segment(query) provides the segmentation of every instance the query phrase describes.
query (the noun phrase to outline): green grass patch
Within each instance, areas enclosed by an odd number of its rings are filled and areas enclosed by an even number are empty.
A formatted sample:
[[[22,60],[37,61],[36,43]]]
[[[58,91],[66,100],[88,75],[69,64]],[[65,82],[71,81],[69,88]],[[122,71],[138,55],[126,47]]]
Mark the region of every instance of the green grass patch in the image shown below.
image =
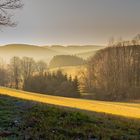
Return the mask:
[[[28,101],[18,100],[14,98],[4,96],[0,96],[0,132],[7,130],[14,133],[13,135],[5,137],[1,137],[2,139],[13,140],[21,140],[25,139],[30,140],[140,140],[140,120],[128,119],[122,117],[118,117],[104,114],[96,113],[90,113],[75,111],[69,110],[71,109],[52,107],[44,104],[36,103]],[[16,120],[18,120],[18,125],[11,127],[11,123]]]

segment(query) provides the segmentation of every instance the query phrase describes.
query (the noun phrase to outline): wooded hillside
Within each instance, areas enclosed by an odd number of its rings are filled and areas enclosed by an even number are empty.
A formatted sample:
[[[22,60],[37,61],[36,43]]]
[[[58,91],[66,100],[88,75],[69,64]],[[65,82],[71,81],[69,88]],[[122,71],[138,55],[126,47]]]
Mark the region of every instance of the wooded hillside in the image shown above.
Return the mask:
[[[101,50],[97,52],[95,56],[91,57],[89,61],[88,60],[87,71],[88,71],[87,76],[88,81],[86,85],[84,86],[91,91],[96,93],[96,97],[100,99],[114,100],[135,99],[140,98],[140,50],[140,46],[138,45],[130,45],[128,46],[115,46],[106,48]]]
[[[69,66],[73,66],[82,65],[86,62],[81,58],[73,55],[56,55],[58,56],[54,56],[52,60],[51,59],[50,63],[49,67],[51,68],[58,67]]]

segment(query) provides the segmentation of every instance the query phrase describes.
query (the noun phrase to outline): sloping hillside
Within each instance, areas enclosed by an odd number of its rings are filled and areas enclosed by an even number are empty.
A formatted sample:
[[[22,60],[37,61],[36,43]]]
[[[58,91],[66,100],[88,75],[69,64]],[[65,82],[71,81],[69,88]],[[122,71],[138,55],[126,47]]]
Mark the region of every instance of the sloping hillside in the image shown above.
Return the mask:
[[[57,55],[53,57],[49,64],[49,68],[57,68],[58,66],[58,68],[66,66],[71,66],[84,65],[85,63],[85,61],[81,58],[76,56],[70,55]]]
[[[96,52],[100,49],[95,50],[97,49],[90,51],[86,51],[82,53],[77,53],[77,57],[78,55],[79,57],[87,59],[92,56],[96,54]]]
[[[30,45],[16,44],[10,44],[12,45],[1,46],[0,49],[0,57],[1,57],[5,60],[9,60],[11,57],[16,56],[22,57],[26,56],[28,57],[32,57],[37,60],[40,59],[42,59],[46,61],[51,61],[49,60],[53,57],[52,56],[59,54],[59,53],[54,50],[49,49],[49,47],[45,48],[37,46]]]
[[[53,45],[53,47],[52,45],[50,49],[56,51],[60,52],[63,53],[61,52],[68,54],[76,54],[83,53],[91,51],[95,51],[99,49],[103,48],[103,46],[91,45],[86,45],[82,46],[78,45],[80,46],[76,45],[66,46]]]
[[[49,62],[52,58],[53,56],[58,55],[80,55],[78,54],[82,53],[81,57],[83,58],[87,58],[83,54],[83,53],[87,53],[87,51],[91,52],[96,50],[102,48],[102,46],[93,46],[95,45],[87,46],[66,46],[68,47],[62,46],[37,46],[33,45],[19,44],[8,44],[10,45],[0,46],[0,57],[7,61],[12,57],[14,56],[25,57],[23,56],[32,57],[37,60],[41,59],[47,61],[45,62]]]
[[[0,96],[0,139],[3,140],[47,140],[79,140],[118,140],[139,140],[140,136],[139,132],[140,128],[140,120],[128,119],[122,117],[118,117],[95,112],[91,114],[86,112],[82,112],[77,110],[75,111],[71,109],[65,108],[52,107],[48,105],[15,98],[7,96]]]
[[[133,118],[139,118],[140,120],[140,104],[138,103],[127,103],[111,102],[97,101],[91,100],[87,100],[71,98],[61,97],[55,96],[45,95],[34,93],[26,92],[15,90],[10,89],[6,88],[0,88],[0,94],[2,95],[6,95],[22,99],[30,100],[44,103],[49,104],[66,107],[82,110],[84,110],[92,112],[99,112],[121,116]]]

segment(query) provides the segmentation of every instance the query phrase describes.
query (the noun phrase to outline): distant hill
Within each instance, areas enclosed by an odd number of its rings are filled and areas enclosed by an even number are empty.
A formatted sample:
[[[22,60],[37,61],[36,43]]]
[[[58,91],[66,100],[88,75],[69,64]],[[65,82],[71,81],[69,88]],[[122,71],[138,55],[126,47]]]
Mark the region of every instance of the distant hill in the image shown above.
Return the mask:
[[[84,51],[86,52],[75,54],[78,56],[82,58],[87,59],[95,54],[97,50],[92,50],[94,51]],[[98,50],[99,50],[99,49],[98,48]]]
[[[58,45],[48,46],[38,46],[34,45],[20,44],[8,44],[10,45],[0,46],[0,57],[7,61],[12,57],[14,56],[25,57],[23,56],[32,57],[37,60],[43,60],[47,62],[51,62],[50,61],[54,56],[59,55],[76,55],[82,57],[84,59],[85,59],[89,56],[93,54],[98,50],[104,47],[102,46],[89,45],[83,46],[72,45],[70,46],[62,46]]]
[[[30,45],[16,44],[10,44],[12,45],[1,46],[0,49],[0,57],[4,58],[4,60],[9,60],[11,57],[16,56],[22,57],[26,56],[28,57],[32,57],[37,60],[41,59],[47,61],[49,60],[49,62],[52,57],[53,56],[59,54],[59,53],[48,48],[45,48],[37,46]]]
[[[80,46],[77,45],[65,46],[54,45],[49,48],[54,51],[61,52],[69,54],[76,54],[83,53],[91,51],[95,51],[103,47],[101,46],[90,45]]]
[[[69,55],[56,55],[58,56],[54,56],[52,60],[50,62],[49,67],[51,68],[55,68],[57,67],[60,68],[58,67],[71,66],[84,65],[85,62],[86,61],[81,58],[77,56]]]

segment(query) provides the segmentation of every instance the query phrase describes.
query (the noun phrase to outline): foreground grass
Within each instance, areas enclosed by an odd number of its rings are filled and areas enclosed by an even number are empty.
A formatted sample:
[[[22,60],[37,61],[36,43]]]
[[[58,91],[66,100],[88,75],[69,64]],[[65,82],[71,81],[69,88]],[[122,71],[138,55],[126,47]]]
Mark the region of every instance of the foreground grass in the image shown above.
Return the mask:
[[[98,112],[110,114],[127,117],[133,118],[137,118],[140,119],[140,103],[128,103],[110,102],[99,101],[89,100],[79,99],[60,97],[52,96],[48,95],[44,95],[35,93],[32,93],[15,90],[10,89],[6,88],[0,88],[0,94],[2,95],[6,95],[22,99],[30,100],[48,104],[51,104],[59,106],[68,107],[70,108],[84,110],[92,112]]]
[[[65,108],[61,108],[53,107],[43,104],[23,100],[19,100],[15,98],[6,96],[0,96],[0,135],[3,132],[7,132],[11,135],[1,136],[0,139],[5,140],[140,140],[140,120],[128,119],[120,117],[116,117],[109,115],[97,113],[94,113],[86,115],[85,113],[81,113],[77,111],[73,111]]]

